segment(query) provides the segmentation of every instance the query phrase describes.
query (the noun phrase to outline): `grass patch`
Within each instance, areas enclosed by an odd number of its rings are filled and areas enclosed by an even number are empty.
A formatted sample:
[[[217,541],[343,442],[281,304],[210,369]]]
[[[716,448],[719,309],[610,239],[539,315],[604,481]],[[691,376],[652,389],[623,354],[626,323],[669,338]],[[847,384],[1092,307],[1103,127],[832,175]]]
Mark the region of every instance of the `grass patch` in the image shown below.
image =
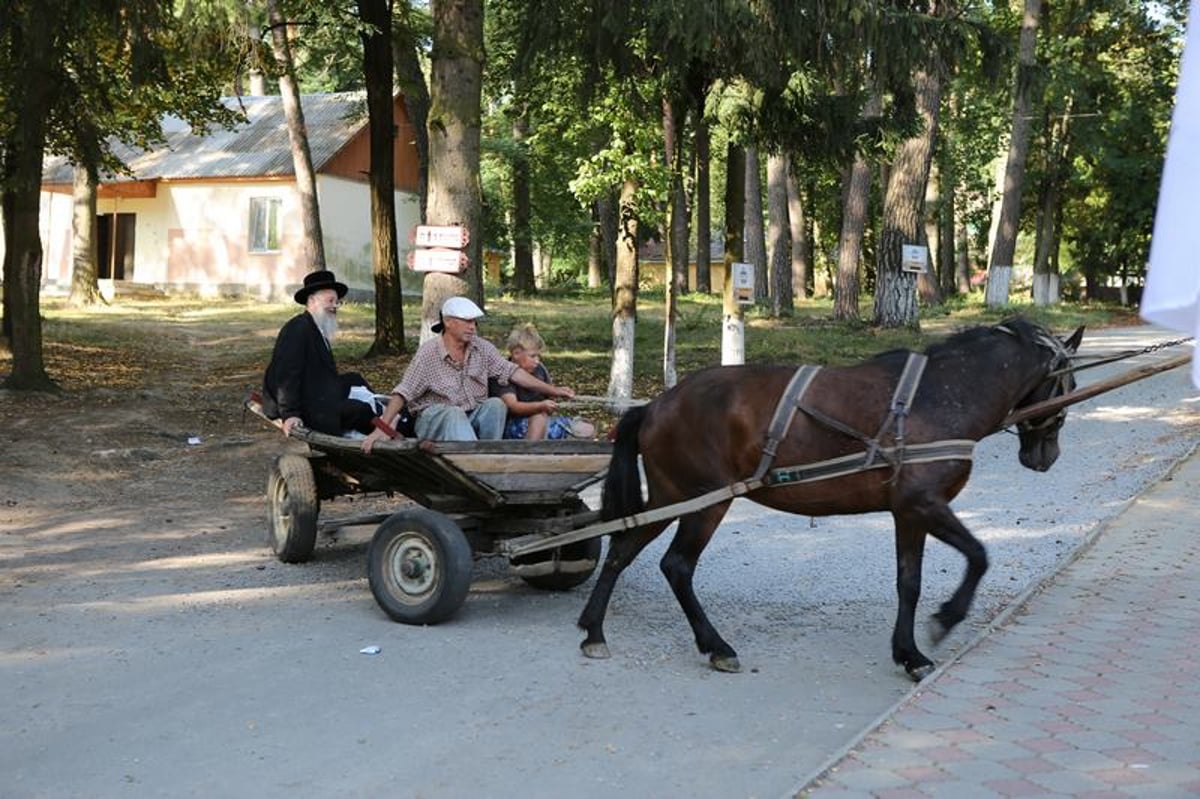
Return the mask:
[[[212,388],[224,384],[250,387],[258,384],[280,326],[300,309],[294,304],[266,304],[245,300],[208,300],[180,298],[126,301],[94,309],[76,309],[56,297],[43,300],[43,340],[48,373],[68,391],[100,387],[135,389],[171,381],[192,381]],[[922,308],[921,331],[878,329],[865,323],[834,322],[830,300],[803,300],[788,319],[770,319],[761,308],[748,308],[745,314],[747,363],[839,365],[856,362],[893,347],[920,349],[955,330],[1022,314],[1064,335],[1082,323],[1093,328],[1137,323],[1136,310],[1098,304],[1074,304],[1044,307],[1018,302],[999,309],[985,309],[978,293],[935,308]],[[556,381],[586,394],[604,394],[608,384],[612,332],[609,293],[601,290],[546,293],[535,298],[489,297],[480,333],[501,347],[514,324],[534,321],[547,343],[546,361]],[[679,299],[676,337],[678,376],[720,363],[722,306],[717,296],[692,294]],[[388,390],[398,381],[411,355],[364,359],[374,336],[374,306],[349,302],[343,309],[335,353],[341,369],[361,371],[379,390]],[[661,392],[664,308],[662,291],[644,291],[640,294],[635,357],[635,395],[649,398]],[[419,297],[404,301],[406,336],[410,352],[416,348],[420,315]],[[10,369],[11,355],[0,353],[0,373]],[[871,318],[870,298],[862,306],[862,319]]]

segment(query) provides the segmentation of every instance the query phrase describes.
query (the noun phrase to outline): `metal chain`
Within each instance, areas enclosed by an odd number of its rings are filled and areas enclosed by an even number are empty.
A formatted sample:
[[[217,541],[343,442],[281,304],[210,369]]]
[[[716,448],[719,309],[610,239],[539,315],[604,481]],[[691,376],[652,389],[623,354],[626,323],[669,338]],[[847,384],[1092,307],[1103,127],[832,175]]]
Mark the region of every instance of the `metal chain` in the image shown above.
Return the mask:
[[[1070,367],[1054,372],[1050,376],[1066,373],[1072,373],[1153,352],[1171,347],[1178,346],[1193,341],[1194,337],[1188,337],[1149,345],[1140,350],[1128,350],[1109,357],[1097,360],[1084,364]],[[1091,357],[1077,354],[1070,356],[1071,361]]]

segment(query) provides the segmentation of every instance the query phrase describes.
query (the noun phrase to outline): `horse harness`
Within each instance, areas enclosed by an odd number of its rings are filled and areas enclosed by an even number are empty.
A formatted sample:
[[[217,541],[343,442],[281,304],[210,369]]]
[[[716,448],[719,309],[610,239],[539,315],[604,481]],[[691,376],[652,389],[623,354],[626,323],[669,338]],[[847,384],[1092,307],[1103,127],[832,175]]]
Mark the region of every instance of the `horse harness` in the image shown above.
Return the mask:
[[[779,400],[767,432],[767,439],[756,472],[745,484],[755,486],[775,487],[835,478],[859,472],[890,466],[893,471],[890,481],[896,480],[905,463],[923,463],[946,460],[972,460],[975,442],[968,439],[954,439],[910,445],[905,442],[905,422],[928,359],[924,354],[910,353],[893,393],[887,416],[874,436],[870,437],[836,419],[803,403],[803,396],[821,367],[806,365],[798,368]],[[863,443],[866,451],[806,465],[771,468],[779,444],[784,439],[798,410],[817,422]],[[892,429],[892,446],[885,446],[880,442]]]
[[[816,366],[800,366],[793,375],[776,406],[758,467],[751,477],[685,500],[554,536],[552,540],[523,548],[520,555],[623,530],[630,530],[704,509],[763,488],[786,486],[829,479],[889,466],[894,468],[893,480],[897,478],[901,465],[950,460],[972,460],[975,442],[967,438],[908,445],[903,440],[904,422],[927,361],[926,355],[911,353],[893,395],[889,413],[875,437],[870,438],[802,404],[803,395],[820,369]],[[771,468],[779,443],[784,439],[797,410],[865,443],[867,449],[863,452],[803,465]],[[896,429],[893,446],[883,446],[879,441],[894,425]]]

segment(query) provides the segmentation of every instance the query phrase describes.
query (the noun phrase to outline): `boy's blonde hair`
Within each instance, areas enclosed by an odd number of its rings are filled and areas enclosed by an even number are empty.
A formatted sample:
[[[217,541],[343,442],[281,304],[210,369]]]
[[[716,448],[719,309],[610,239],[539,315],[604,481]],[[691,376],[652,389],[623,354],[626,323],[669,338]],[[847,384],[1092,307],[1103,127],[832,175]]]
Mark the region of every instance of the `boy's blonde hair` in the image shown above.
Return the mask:
[[[538,332],[534,324],[530,323],[515,326],[507,338],[507,347],[510,353],[517,349],[522,349],[526,351],[541,352],[544,348],[544,341]]]

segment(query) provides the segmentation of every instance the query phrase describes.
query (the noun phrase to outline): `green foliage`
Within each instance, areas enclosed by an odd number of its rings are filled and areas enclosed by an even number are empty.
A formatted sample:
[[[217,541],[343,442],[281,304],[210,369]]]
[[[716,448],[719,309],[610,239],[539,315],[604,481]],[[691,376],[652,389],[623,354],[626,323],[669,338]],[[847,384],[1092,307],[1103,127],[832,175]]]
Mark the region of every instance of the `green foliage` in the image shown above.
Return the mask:
[[[1068,139],[1056,142],[1071,154],[1064,182],[1064,237],[1076,261],[1093,280],[1119,275],[1136,279],[1145,273],[1183,32],[1176,22],[1182,3],[1164,3],[1155,13],[1137,0],[1104,0],[1084,9],[1068,6],[1051,18],[1057,35],[1048,38],[1044,54],[1048,67],[1045,116],[1040,131],[1044,138],[1047,125],[1058,121]],[[1030,173],[1047,181],[1045,159],[1033,158]]]
[[[236,122],[237,115],[220,104],[221,90],[231,82],[241,52],[233,36],[238,22],[212,5],[186,4],[175,14],[166,3],[147,1],[116,4],[97,1],[76,3],[65,17],[54,80],[58,89],[48,109],[47,150],[115,172],[125,167],[108,142],[110,136],[128,146],[148,147],[161,142],[161,116],[169,112],[195,127]]]

